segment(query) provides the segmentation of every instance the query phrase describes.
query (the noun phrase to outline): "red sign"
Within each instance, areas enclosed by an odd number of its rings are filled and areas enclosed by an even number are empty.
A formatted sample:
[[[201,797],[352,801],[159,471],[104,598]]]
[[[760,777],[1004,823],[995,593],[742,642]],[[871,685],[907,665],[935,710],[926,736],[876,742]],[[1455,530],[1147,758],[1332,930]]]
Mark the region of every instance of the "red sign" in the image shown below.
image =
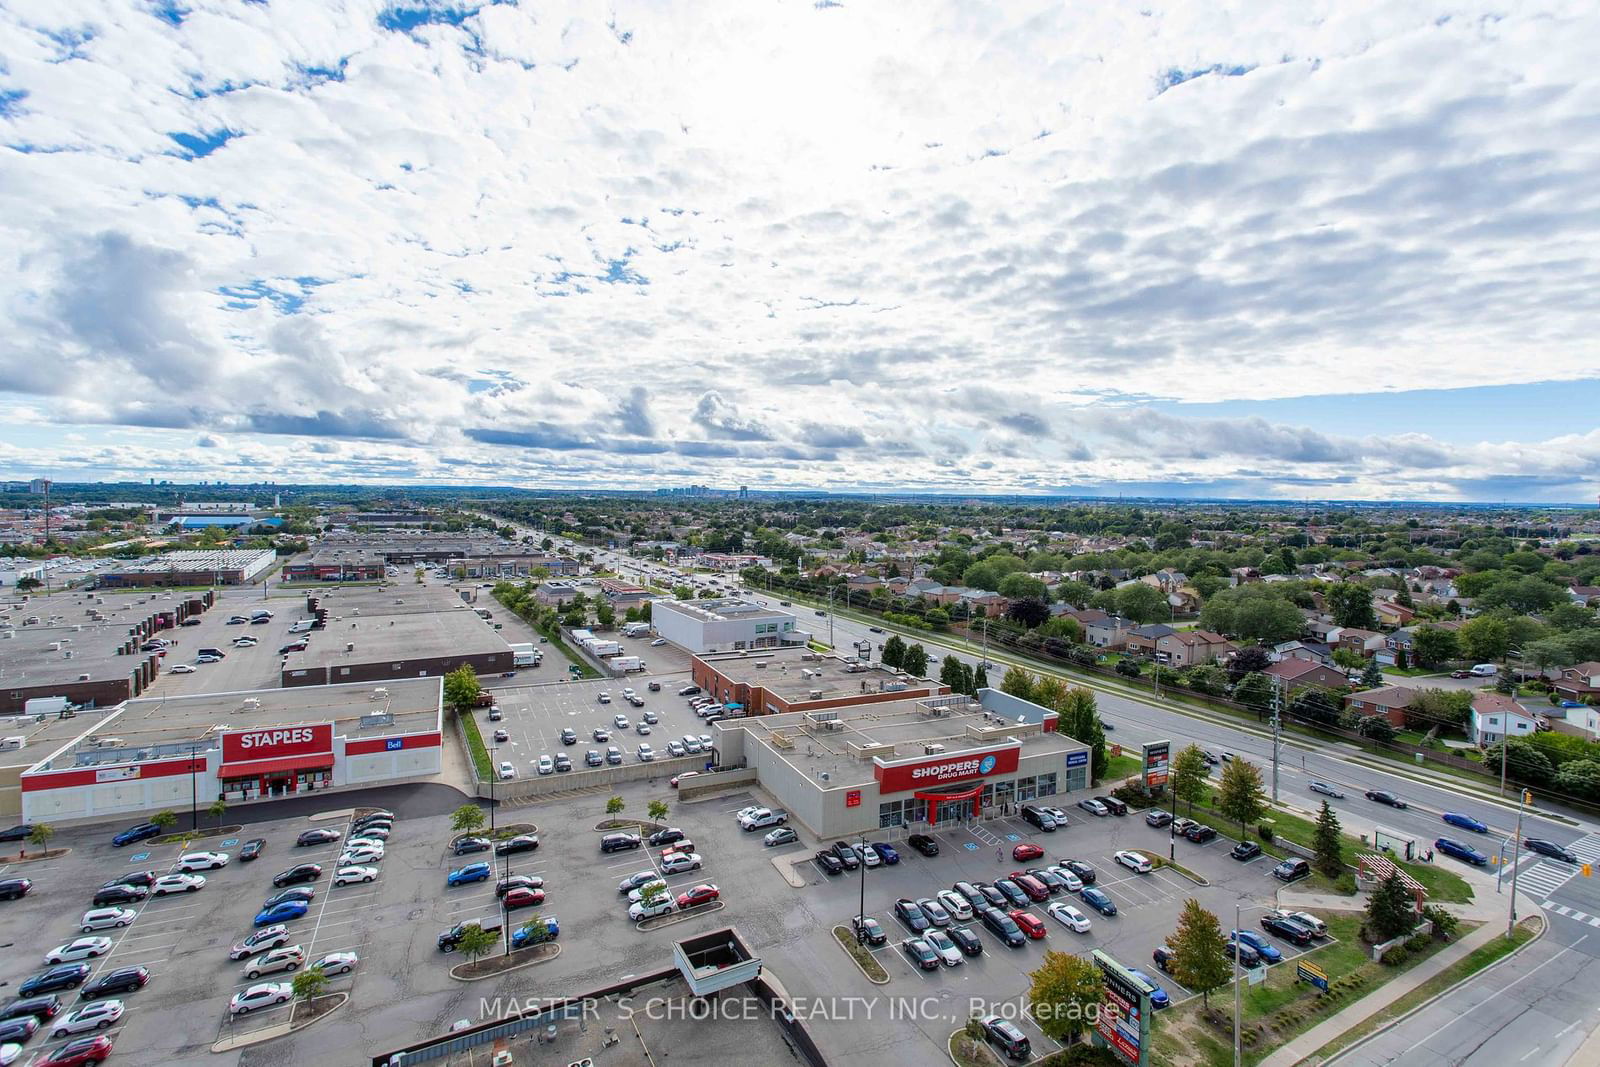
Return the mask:
[[[845,805],[847,808],[860,806],[862,801],[862,794],[860,790],[849,790],[845,796]]]
[[[332,752],[333,727],[331,723],[278,727],[232,732],[223,735],[223,761],[229,763],[278,758],[289,756]]]
[[[1019,765],[1020,747],[1014,746],[1003,749],[973,751],[889,766],[875,763],[874,772],[881,794],[933,787],[973,779],[978,779],[1016,771]]]

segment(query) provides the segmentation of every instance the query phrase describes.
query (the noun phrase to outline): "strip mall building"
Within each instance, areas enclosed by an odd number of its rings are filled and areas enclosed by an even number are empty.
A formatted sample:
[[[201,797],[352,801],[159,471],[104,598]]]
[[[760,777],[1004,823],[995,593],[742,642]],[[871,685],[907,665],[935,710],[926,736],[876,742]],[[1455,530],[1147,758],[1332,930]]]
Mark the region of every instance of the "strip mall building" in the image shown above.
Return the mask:
[[[233,803],[287,797],[301,793],[430,777],[441,769],[442,680],[436,677],[389,681],[380,686],[357,684],[129,701],[85,724],[85,730],[21,773],[22,821],[55,823],[164,809],[205,808],[218,798]]]

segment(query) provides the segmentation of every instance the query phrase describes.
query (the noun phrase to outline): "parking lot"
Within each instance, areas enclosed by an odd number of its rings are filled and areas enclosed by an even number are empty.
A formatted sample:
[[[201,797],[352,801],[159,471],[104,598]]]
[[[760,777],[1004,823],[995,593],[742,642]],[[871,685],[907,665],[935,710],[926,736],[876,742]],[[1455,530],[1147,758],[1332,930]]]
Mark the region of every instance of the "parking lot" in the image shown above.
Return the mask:
[[[326,634],[290,635],[289,628],[294,621],[307,617],[304,595],[263,598],[259,589],[246,591],[220,591],[215,606],[199,615],[200,624],[163,630],[157,636],[176,643],[162,660],[162,670],[148,695],[180,695],[242,691],[278,687],[283,658],[279,650],[297,636],[310,636],[313,640],[326,638]],[[228,624],[229,617],[240,616],[248,619],[255,610],[270,610],[274,616],[267,624]],[[217,648],[226,654],[222,662],[201,664],[195,661],[201,647]],[[247,635],[259,641],[254,647],[234,646],[233,639]],[[173,674],[171,668],[179,664],[193,665],[194,673]],[[167,601],[152,601],[152,604],[172,604]]]

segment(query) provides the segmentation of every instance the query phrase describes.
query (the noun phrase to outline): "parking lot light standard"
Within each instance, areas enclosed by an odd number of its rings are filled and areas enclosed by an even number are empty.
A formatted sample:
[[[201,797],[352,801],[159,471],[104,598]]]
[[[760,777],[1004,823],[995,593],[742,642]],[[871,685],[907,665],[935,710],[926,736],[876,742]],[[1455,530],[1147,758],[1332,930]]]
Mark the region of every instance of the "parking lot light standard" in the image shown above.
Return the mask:
[[[865,923],[859,920],[865,916],[864,900],[865,896],[865,879],[868,866],[863,853],[860,865],[860,904],[858,910],[858,921],[855,923],[858,941],[859,945],[865,946]],[[868,847],[864,833],[861,837],[863,852]]]

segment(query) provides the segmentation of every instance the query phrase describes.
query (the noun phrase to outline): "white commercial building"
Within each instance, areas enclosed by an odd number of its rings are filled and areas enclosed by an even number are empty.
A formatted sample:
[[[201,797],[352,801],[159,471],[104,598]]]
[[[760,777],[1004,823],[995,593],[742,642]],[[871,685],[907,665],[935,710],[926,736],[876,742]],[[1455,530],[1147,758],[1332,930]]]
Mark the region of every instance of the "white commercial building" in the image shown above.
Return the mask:
[[[657,600],[653,603],[651,620],[657,633],[690,652],[695,653],[778,647],[788,644],[803,644],[811,638],[808,632],[798,629],[794,615],[733,598],[680,601]]]

